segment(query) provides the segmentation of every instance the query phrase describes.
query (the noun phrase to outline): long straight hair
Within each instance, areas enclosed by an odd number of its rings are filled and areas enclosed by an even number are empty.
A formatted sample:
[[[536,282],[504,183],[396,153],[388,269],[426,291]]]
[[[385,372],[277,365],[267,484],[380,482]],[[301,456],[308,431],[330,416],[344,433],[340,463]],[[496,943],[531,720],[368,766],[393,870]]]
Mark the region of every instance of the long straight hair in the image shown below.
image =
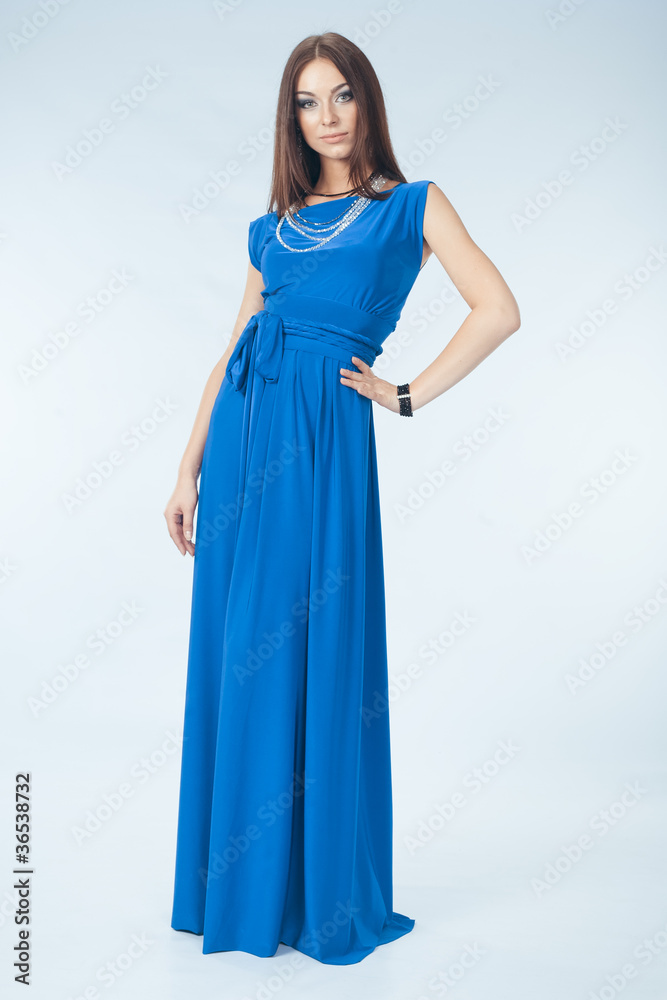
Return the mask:
[[[364,52],[349,39],[334,31],[305,38],[294,48],[285,65],[279,91],[276,118],[272,180],[268,208],[268,212],[276,211],[280,218],[293,204],[301,205],[307,195],[311,195],[320,173],[320,157],[304,140],[299,154],[295,91],[299,75],[306,64],[317,58],[326,58],[334,64],[350,86],[357,109],[357,125],[355,141],[351,154],[349,172],[352,192],[377,200],[385,200],[390,192],[377,192],[370,186],[366,172],[370,164],[386,178],[408,183],[399,167],[391,144],[383,95],[376,73]]]

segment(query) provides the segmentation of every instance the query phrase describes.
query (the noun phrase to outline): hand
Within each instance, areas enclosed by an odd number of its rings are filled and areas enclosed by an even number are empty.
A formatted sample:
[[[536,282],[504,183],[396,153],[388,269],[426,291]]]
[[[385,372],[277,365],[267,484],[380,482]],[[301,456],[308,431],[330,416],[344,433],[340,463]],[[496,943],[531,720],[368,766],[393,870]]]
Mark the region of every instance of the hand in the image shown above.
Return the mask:
[[[397,392],[397,386],[380,378],[373,373],[369,365],[359,358],[352,356],[352,361],[362,371],[358,372],[343,368],[339,369],[342,375],[340,382],[351,387],[361,395],[371,399],[395,413],[400,413],[400,402]]]
[[[194,514],[198,499],[196,479],[189,478],[184,480],[179,480],[175,489],[167,504],[164,514],[170,536],[183,556],[188,553],[194,557],[194,545],[192,541]]]

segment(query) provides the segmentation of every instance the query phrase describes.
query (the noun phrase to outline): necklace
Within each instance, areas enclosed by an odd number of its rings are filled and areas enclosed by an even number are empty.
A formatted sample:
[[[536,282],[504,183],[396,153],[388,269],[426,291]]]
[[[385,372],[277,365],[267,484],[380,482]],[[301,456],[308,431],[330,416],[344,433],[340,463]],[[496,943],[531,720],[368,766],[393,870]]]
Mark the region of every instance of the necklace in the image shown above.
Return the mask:
[[[318,222],[314,220],[309,220],[300,215],[299,210],[295,210],[293,214],[293,218],[300,220],[307,228],[310,224],[314,227],[321,227],[326,226],[338,219],[342,218],[347,210],[345,210],[331,220],[328,220],[324,222]],[[315,207],[313,206],[304,206],[307,207]]]
[[[319,194],[323,197],[336,197],[344,195],[348,195],[352,193],[352,189],[349,189],[344,192],[332,193],[318,193],[312,192],[315,194]]]
[[[302,216],[298,210],[293,211],[293,217],[300,220],[307,228],[310,223],[314,227],[321,227],[325,226],[339,218],[342,218],[345,212],[339,213],[341,214],[326,222],[318,222],[314,220],[309,221]],[[349,191],[330,194],[322,194],[321,197],[334,197],[348,195],[352,192]],[[306,207],[315,207],[313,206],[303,206]]]
[[[280,243],[287,249],[293,252],[309,252],[319,248],[338,235],[354,221],[368,205],[372,199],[365,196],[359,195],[346,210],[334,219],[323,223],[319,223],[314,227],[298,214],[295,204],[281,217],[276,226],[276,236]],[[308,240],[317,241],[314,246],[299,248],[289,246],[281,236],[281,230],[285,221],[296,231]],[[381,174],[372,176],[371,185],[378,192],[387,181]],[[330,235],[321,238],[321,234],[330,231]],[[295,217],[299,219],[299,223],[295,222]]]

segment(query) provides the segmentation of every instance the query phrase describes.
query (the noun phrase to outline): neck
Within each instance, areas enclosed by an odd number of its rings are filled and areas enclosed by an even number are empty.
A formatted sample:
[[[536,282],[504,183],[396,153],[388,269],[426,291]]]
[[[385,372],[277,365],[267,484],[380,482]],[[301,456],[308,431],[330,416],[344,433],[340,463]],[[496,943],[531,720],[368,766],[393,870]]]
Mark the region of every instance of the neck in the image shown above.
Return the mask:
[[[352,186],[349,175],[347,161],[335,161],[320,158],[320,175],[316,184],[316,194],[331,194],[344,192],[350,190]],[[371,169],[367,169],[366,173],[367,177],[371,173]]]

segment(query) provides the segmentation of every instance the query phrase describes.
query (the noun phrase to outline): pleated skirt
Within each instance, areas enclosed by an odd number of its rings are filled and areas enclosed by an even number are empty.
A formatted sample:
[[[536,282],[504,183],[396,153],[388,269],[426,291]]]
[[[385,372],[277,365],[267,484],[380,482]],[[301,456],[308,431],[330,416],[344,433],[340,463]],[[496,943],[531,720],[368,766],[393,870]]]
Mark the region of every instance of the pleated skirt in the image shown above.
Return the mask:
[[[389,713],[376,708],[387,704],[388,684],[384,577],[375,436],[371,401],[340,382],[340,367],[355,369],[349,352],[335,344],[287,337],[278,380],[266,382],[252,367],[242,393],[225,376],[213,408],[203,457],[198,503],[177,838],[172,928],[203,935],[203,954],[234,949],[270,958],[282,943],[327,964],[352,964],[412,929],[414,920],[392,910],[392,796]]]

